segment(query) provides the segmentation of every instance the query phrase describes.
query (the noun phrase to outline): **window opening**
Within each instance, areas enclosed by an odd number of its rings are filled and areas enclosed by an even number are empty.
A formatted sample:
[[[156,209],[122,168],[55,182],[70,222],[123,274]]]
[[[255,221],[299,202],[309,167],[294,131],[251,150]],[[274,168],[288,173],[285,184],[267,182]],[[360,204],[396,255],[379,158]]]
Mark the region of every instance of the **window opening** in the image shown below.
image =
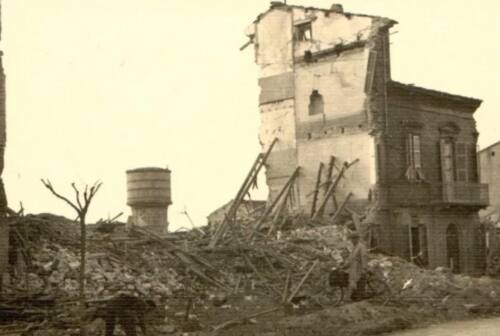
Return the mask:
[[[316,90],[313,90],[312,94],[310,96],[309,111],[309,115],[313,115],[322,114],[324,113],[324,104],[322,95]]]
[[[420,135],[411,133],[408,134],[406,143],[407,145],[407,161],[408,165],[406,173],[407,180],[424,180],[424,176],[422,168],[421,151],[421,139]]]
[[[312,39],[312,26],[310,22],[308,22],[296,26],[295,29],[295,40],[298,41],[311,41]]]

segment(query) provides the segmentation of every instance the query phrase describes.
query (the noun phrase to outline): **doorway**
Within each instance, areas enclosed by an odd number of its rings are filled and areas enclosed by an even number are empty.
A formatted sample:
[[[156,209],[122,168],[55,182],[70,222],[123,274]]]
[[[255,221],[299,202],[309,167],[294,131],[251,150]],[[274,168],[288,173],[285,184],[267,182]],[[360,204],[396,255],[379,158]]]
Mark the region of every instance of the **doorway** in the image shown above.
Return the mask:
[[[447,258],[448,266],[452,271],[454,273],[460,273],[460,255],[459,234],[458,227],[454,224],[450,224],[447,229],[446,235],[447,247]]]
[[[409,238],[410,258],[415,264],[421,267],[425,267],[428,263],[427,242],[427,227],[423,224],[419,224],[417,220],[412,219],[412,224],[409,229]]]

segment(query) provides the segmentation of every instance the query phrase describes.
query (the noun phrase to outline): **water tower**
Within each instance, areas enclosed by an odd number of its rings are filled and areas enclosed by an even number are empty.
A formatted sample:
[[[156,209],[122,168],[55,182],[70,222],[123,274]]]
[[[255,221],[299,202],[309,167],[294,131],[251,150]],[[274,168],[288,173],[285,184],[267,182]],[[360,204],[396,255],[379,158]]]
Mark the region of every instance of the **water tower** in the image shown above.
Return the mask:
[[[165,234],[168,230],[168,206],[172,204],[171,195],[171,171],[168,169],[151,167],[147,168],[140,168],[127,171],[127,205],[131,206],[132,214],[128,224],[145,228],[157,234]]]

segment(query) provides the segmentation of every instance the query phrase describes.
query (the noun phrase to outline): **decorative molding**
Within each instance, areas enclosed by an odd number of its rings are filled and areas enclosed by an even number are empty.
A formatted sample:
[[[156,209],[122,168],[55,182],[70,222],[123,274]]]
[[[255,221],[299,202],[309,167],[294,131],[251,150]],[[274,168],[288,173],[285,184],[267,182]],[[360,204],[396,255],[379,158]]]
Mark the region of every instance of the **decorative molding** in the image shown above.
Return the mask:
[[[401,122],[402,126],[406,129],[414,129],[419,130],[423,128],[424,128],[424,124],[420,122],[416,121],[405,120]]]
[[[438,125],[439,132],[443,134],[441,135],[446,135],[450,136],[457,135],[461,130],[459,126],[454,122],[445,122],[447,123],[442,123]]]

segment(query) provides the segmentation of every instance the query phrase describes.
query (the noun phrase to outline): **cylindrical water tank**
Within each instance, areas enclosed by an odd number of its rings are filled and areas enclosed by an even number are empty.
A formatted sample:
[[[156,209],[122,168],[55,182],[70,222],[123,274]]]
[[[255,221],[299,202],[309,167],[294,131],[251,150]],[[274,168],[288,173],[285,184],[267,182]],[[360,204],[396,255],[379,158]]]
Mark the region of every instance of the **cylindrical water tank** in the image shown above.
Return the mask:
[[[139,169],[127,170],[127,205],[134,207],[166,207],[172,204],[171,193],[170,170],[161,168],[137,168]]]

